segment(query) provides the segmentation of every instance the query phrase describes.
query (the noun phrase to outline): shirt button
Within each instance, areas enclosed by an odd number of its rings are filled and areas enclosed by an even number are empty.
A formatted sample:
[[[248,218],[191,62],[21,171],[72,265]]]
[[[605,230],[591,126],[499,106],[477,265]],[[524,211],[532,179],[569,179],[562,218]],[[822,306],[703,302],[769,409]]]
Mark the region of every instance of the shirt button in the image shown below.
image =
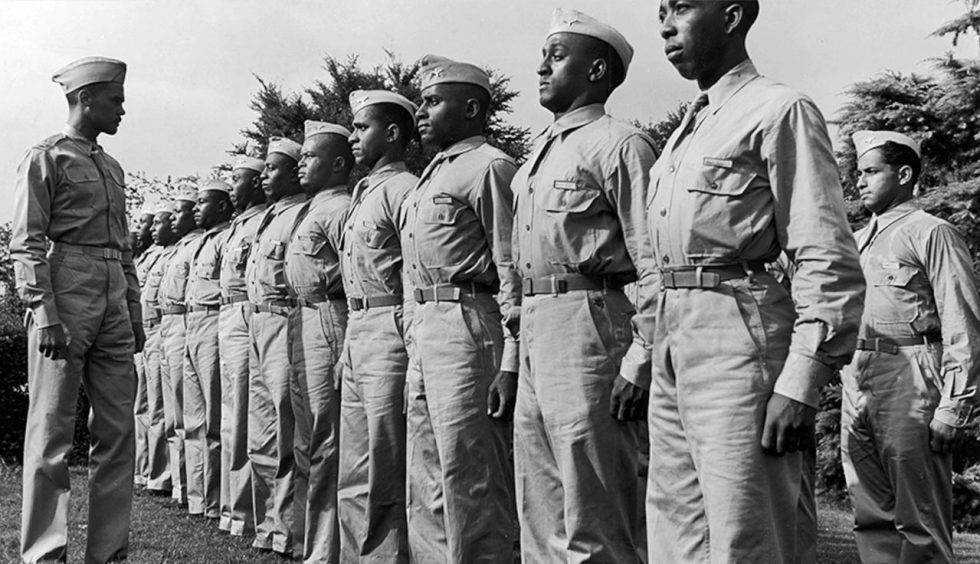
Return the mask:
[[[531,263],[526,263],[526,265],[525,265],[527,269],[531,269],[532,267]]]
[[[530,231],[531,230],[531,226],[530,225],[526,225],[526,231]]]
[[[668,172],[672,173],[675,172],[675,167],[673,166],[671,166],[668,168]]]
[[[669,264],[670,260],[669,256],[665,256],[663,257],[663,261],[665,264]]]
[[[667,210],[665,209],[661,209],[660,211],[660,215],[661,217],[665,217],[667,214]]]

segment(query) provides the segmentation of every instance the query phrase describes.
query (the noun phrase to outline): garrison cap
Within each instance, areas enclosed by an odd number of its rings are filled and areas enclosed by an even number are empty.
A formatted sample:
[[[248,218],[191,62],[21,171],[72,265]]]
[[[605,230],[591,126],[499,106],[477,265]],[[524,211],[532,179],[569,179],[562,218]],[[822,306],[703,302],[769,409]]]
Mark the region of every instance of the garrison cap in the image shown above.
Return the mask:
[[[197,187],[198,193],[206,191],[216,191],[228,194],[232,193],[232,187],[227,183],[218,179],[209,179],[199,183]]]
[[[298,163],[301,158],[301,145],[290,139],[282,137],[270,137],[267,153],[269,157],[274,153],[279,153],[289,157]]]
[[[624,73],[628,71],[634,52],[632,47],[621,33],[611,26],[599,21],[594,18],[576,10],[560,8],[556,8],[553,14],[551,26],[546,37],[559,33],[569,33],[588,36],[602,41],[612,47],[619,57],[623,65]]]
[[[325,134],[335,134],[340,135],[347,139],[351,134],[350,130],[342,126],[336,124],[325,122],[310,120],[304,121],[304,139],[308,139],[316,135]]]
[[[179,188],[178,192],[174,199],[174,207],[177,208],[177,202],[186,201],[196,203],[198,192],[197,187],[189,183],[187,184],[182,184]]]
[[[474,65],[462,62],[457,62],[447,58],[431,54],[423,57],[421,61],[420,73],[421,77],[421,91],[436,84],[451,83],[463,83],[476,85],[491,93],[489,76],[485,71]]]
[[[66,65],[53,74],[52,80],[62,86],[63,92],[67,94],[87,85],[98,83],[112,82],[123,84],[126,75],[127,67],[125,63],[115,59],[94,56],[80,59]]]
[[[154,208],[154,214],[167,213],[173,213],[175,203],[167,198],[161,198],[156,201]]]
[[[910,137],[901,133],[890,131],[879,131],[863,130],[852,133],[852,139],[855,146],[858,158],[870,150],[883,146],[887,142],[891,142],[908,147],[914,151],[917,157],[921,158],[921,151],[919,143]]]
[[[252,170],[259,173],[263,172],[264,168],[264,160],[254,157],[246,155],[238,155],[233,163],[232,170],[243,169],[241,168]]]
[[[356,90],[350,93],[349,100],[352,114],[356,114],[363,108],[373,105],[385,103],[397,105],[404,109],[411,117],[413,123],[416,123],[415,112],[419,109],[416,105],[405,97],[397,93],[385,90]]]
[[[156,211],[156,202],[146,197],[140,211],[140,215],[155,215]]]

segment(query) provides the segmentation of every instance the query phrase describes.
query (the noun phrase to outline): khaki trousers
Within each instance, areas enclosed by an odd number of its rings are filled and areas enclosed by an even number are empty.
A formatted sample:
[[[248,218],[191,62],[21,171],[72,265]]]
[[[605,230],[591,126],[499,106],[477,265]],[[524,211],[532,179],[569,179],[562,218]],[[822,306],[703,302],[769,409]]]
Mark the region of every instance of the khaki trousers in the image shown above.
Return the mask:
[[[145,486],[147,482],[148,472],[148,455],[147,446],[149,426],[149,410],[146,386],[146,368],[144,354],[142,352],[134,354],[134,369],[137,385],[134,403],[135,463],[134,472],[134,485]]]
[[[295,473],[296,543],[302,546],[302,558],[307,563],[338,562],[340,541],[337,508],[337,485],[338,481],[340,393],[335,373],[347,323],[346,302],[335,300],[318,304],[314,307],[295,307],[289,313],[289,340],[292,370],[289,388],[292,399],[292,410],[295,420]]]
[[[659,295],[653,344],[653,375],[649,411],[650,465],[647,498],[649,554],[663,562],[721,562],[768,563],[792,562],[801,554],[800,539],[812,538],[815,522],[803,523],[802,457],[799,452],[778,457],[763,454],[760,446],[766,406],[787,354],[795,313],[788,292],[766,273],[726,282],[713,289],[668,289]]]
[[[187,483],[185,453],[185,432],[183,420],[183,360],[186,341],[186,322],[184,314],[172,314],[162,316],[160,328],[161,340],[163,354],[161,363],[165,417],[165,431],[168,442],[172,484],[172,498],[181,504],[186,503],[186,487]]]
[[[460,302],[429,302],[416,307],[412,336],[417,344],[417,356],[411,360],[408,375],[407,457],[408,461],[408,521],[411,558],[413,562],[491,563],[512,562],[515,511],[512,467],[508,460],[512,429],[509,423],[492,419],[487,413],[488,388],[499,371],[503,345],[503,332],[498,305],[490,294],[463,295]]]
[[[253,546],[289,555],[293,552],[296,535],[296,518],[294,504],[294,433],[295,427],[290,390],[291,370],[288,343],[288,314],[255,311],[251,319],[248,442],[248,452],[252,473],[253,500],[256,535]]]
[[[89,482],[89,508],[85,562],[91,564],[102,563],[127,556],[133,485],[135,444],[133,407],[136,388],[133,363],[134,339],[126,300],[127,282],[119,262],[60,252],[49,257],[56,306],[70,340],[65,359],[45,359],[38,350],[38,331],[31,316],[27,319],[29,403],[24,444],[21,555],[26,564],[66,559],[69,498],[69,474],[66,458],[72,443],[79,383],[84,386],[91,405],[88,425],[91,436]]]
[[[163,354],[159,324],[152,327],[145,327],[146,339],[143,354],[145,365],[147,402],[148,406],[149,425],[147,437],[147,462],[148,474],[146,488],[152,491],[170,491],[172,487],[166,433],[166,423],[162,376],[162,358]]]
[[[636,311],[622,291],[609,290],[526,297],[522,305],[520,378],[514,424],[514,450],[518,507],[521,524],[521,549],[524,562],[640,562],[637,539],[646,533],[640,529],[642,487],[638,479],[638,423],[621,423],[609,413],[610,394],[622,360],[632,340],[631,318]]]
[[[340,428],[340,472],[338,498],[341,533],[341,562],[375,562],[408,563],[408,536],[405,512],[406,456],[406,427],[404,409],[404,393],[408,356],[403,336],[402,306],[391,306],[350,312],[348,324],[343,373]]]
[[[934,454],[929,445],[929,425],[941,395],[942,344],[930,344],[900,348],[897,354],[858,350],[853,360],[842,372],[842,461],[855,516],[855,538],[862,563],[955,562],[952,547],[952,504],[951,455]]]
[[[254,530],[252,503],[251,473],[247,446],[249,365],[249,321],[251,317],[251,309],[247,301],[222,306],[219,317],[219,354],[221,370],[221,490],[220,498],[221,516],[219,527],[235,536],[250,535]]]
[[[221,405],[220,372],[218,332],[218,311],[202,311],[187,313],[187,343],[184,361],[183,390],[188,509],[190,514],[203,514],[207,517],[217,519],[219,514],[221,444],[220,439]]]

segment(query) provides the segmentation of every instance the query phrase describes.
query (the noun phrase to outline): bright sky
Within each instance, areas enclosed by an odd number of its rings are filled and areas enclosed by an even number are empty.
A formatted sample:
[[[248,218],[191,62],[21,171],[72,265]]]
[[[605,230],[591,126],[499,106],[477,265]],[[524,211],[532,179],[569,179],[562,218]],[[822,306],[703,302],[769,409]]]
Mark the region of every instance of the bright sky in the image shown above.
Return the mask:
[[[326,77],[321,60],[326,53],[339,58],[355,53],[367,67],[384,63],[386,48],[406,62],[433,53],[497,69],[512,77],[511,86],[520,92],[510,122],[539,131],[552,117],[537,104],[535,71],[552,10],[558,6],[578,9],[616,26],[637,50],[626,81],[613,95],[607,110],[620,119],[658,120],[697,91],[694,85],[680,78],[663,55],[655,0],[502,0],[479,2],[472,0],[294,0],[287,2],[248,0],[169,1],[127,0],[6,0],[0,22],[0,67],[7,75],[0,110],[0,199],[0,222],[9,221],[17,167],[27,147],[61,130],[67,114],[65,100],[50,74],[66,63],[89,54],[120,58],[128,63],[126,115],[116,136],[100,136],[100,143],[130,172],[143,171],[149,176],[207,174],[212,166],[229,160],[226,152],[256,117],[247,105],[257,86],[253,74],[294,91]],[[965,11],[961,0],[763,0],[761,16],[749,38],[749,52],[761,72],[811,95],[829,119],[837,111],[847,86],[886,70],[926,73],[931,67],[927,60],[950,49],[949,40],[928,37],[935,28]],[[971,36],[962,41],[961,55],[977,56],[976,39]]]

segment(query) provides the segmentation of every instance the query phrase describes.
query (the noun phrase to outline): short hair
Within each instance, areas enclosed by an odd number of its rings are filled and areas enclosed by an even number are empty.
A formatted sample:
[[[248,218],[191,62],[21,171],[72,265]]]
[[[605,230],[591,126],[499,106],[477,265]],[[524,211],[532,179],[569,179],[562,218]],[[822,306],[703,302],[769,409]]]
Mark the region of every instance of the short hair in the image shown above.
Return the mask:
[[[912,148],[892,141],[886,141],[884,144],[878,147],[883,161],[888,164],[897,168],[904,166],[909,166],[912,171],[912,184],[914,185],[919,179],[921,172],[921,159]]]
[[[736,2],[743,7],[743,25],[742,23],[743,32],[748,32],[756,21],[758,17],[760,8],[758,0],[744,0]]]
[[[80,100],[80,94],[83,90],[89,92],[89,94],[94,96],[99,94],[111,82],[101,82],[99,83],[94,83],[86,85],[66,94],[69,105],[73,106],[78,104]]]
[[[400,133],[400,141],[403,147],[408,145],[416,135],[414,118],[407,109],[397,104],[391,103],[380,103],[371,105],[367,108],[371,116],[381,122],[386,127],[391,124],[397,125]]]
[[[480,105],[480,112],[478,116],[481,120],[485,121],[489,115],[490,111],[491,97],[490,93],[483,88],[472,84],[464,84],[463,86],[467,87],[467,97],[471,97],[476,98]]]

